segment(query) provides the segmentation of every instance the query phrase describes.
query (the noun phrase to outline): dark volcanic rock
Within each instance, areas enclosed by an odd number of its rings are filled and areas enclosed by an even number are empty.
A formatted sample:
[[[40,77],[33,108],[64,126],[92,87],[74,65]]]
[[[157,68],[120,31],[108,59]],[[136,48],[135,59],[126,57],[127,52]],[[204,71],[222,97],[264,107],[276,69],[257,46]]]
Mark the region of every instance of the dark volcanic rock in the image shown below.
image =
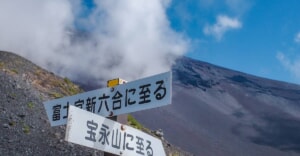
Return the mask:
[[[300,85],[266,79],[239,72],[226,69],[184,57],[178,60],[173,68],[173,85],[172,104],[167,106],[139,112],[133,114],[142,124],[151,129],[163,129],[164,138],[171,143],[164,141],[165,148],[168,154],[179,155],[191,155],[184,152],[178,153],[179,149],[171,144],[178,146],[187,151],[191,151],[194,155],[217,156],[263,156],[267,155],[278,156],[293,156],[300,155]],[[59,77],[36,66],[23,58],[7,52],[0,52],[0,151],[1,155],[103,155],[103,153],[80,146],[64,142],[65,126],[50,128],[42,102],[47,100],[80,92],[81,90],[67,79]]]
[[[103,152],[70,143],[64,141],[65,131],[65,126],[51,127],[46,115],[46,111],[44,109],[43,102],[52,99],[72,95],[83,91],[80,88],[72,83],[69,79],[59,77],[35,65],[29,61],[21,57],[11,53],[0,51],[0,124],[0,155],[7,156],[21,156],[44,155],[48,156],[57,155],[103,156]],[[163,143],[167,155],[175,155],[190,156],[191,154],[180,149],[164,140]]]
[[[73,145],[64,141],[65,130],[65,126],[57,127],[50,127],[42,102],[51,99],[55,98],[54,95],[69,95],[72,87],[74,92],[80,92],[79,88],[66,83],[65,79],[55,76],[51,73],[40,68],[28,61],[14,54],[0,51],[0,103],[0,155],[6,156],[11,155],[21,156],[28,155],[102,155],[104,154],[81,146]]]
[[[300,85],[293,84],[261,78],[247,74],[219,67],[203,62],[198,61],[183,57],[178,60],[173,68],[173,91],[172,104],[168,106],[134,113],[133,115],[144,125],[152,129],[163,129],[166,139],[178,146],[197,155],[216,156],[264,156],[268,155],[277,156],[289,156],[300,155]]]
[[[216,156],[264,156],[268,155],[277,156],[293,156],[300,155],[300,126],[300,86],[298,85],[262,78],[212,65],[211,64],[184,57],[177,60],[172,69],[173,73],[172,104],[167,106],[133,113],[137,120],[147,127],[153,129],[162,129],[164,133],[164,137],[172,143],[195,155]]]

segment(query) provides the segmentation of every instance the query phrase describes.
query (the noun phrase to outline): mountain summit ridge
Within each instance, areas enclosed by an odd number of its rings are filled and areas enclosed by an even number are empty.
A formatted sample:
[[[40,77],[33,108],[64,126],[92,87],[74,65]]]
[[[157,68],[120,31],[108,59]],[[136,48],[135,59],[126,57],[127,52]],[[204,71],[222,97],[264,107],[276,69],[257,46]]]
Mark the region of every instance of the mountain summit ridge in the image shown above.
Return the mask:
[[[132,115],[145,126],[153,130],[162,129],[167,140],[187,151],[191,152],[195,155],[232,156],[238,155],[249,156],[263,156],[267,155],[278,156],[296,156],[300,154],[300,85],[262,78],[248,74],[216,66],[208,63],[195,60],[185,57],[178,59],[172,68],[173,77],[172,94],[172,105],[137,112]],[[41,102],[51,99],[71,95],[82,92],[78,86],[71,83],[69,79],[56,76],[52,73],[44,70],[21,57],[7,52],[0,52],[0,91],[1,97],[0,104],[0,138],[1,142],[0,153],[4,155],[63,155],[67,154],[88,155],[101,155],[101,152],[64,142],[63,137],[66,129],[62,126],[51,128]]]
[[[173,73],[173,94],[172,105],[142,112],[137,112],[133,114],[141,123],[151,128],[162,128],[166,133],[166,138],[184,149],[192,152],[196,155],[212,155],[216,156],[237,155],[272,155],[276,156],[293,155],[300,155],[300,87],[299,85],[263,78],[217,66],[185,57],[177,60],[172,69]]]

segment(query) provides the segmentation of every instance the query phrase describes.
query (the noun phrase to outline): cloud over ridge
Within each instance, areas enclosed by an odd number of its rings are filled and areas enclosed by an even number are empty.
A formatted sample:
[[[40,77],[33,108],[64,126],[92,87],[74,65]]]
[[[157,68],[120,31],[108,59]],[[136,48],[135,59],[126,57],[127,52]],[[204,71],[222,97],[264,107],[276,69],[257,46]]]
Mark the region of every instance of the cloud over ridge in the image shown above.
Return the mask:
[[[94,1],[94,8],[88,8],[82,5],[82,1],[78,0],[46,0],[42,1],[36,0],[21,1],[11,0],[11,1],[0,1],[0,18],[2,22],[0,26],[0,49],[15,52],[31,60],[41,66],[57,73],[63,76],[67,76],[78,80],[85,77],[90,77],[96,80],[101,79],[109,79],[117,77],[121,77],[128,80],[131,80],[169,70],[171,65],[176,58],[184,54],[187,50],[188,46],[188,42],[183,35],[172,30],[165,12],[169,4],[168,0],[135,1],[133,0],[124,1],[120,0],[100,0]]]
[[[286,70],[287,70],[293,75],[297,78],[299,79],[300,77],[300,59],[298,59],[292,60],[287,57],[284,53],[280,52],[278,52],[276,56],[276,57]]]

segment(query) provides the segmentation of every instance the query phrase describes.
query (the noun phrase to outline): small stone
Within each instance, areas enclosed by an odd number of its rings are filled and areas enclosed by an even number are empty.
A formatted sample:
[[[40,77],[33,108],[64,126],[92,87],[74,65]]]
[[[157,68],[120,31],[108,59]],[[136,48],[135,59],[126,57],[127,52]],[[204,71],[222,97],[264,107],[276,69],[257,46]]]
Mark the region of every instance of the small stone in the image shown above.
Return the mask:
[[[74,144],[69,142],[68,141],[68,146],[72,148],[74,147]]]
[[[20,89],[21,87],[18,83],[16,86],[17,89]]]
[[[55,133],[55,136],[58,140],[61,136],[60,133]]]
[[[13,126],[17,123],[14,121],[13,121],[9,122],[10,127],[11,126]]]
[[[24,114],[20,114],[18,116],[21,118],[23,118],[27,115]]]
[[[3,125],[4,128],[9,128],[9,124],[5,123]]]

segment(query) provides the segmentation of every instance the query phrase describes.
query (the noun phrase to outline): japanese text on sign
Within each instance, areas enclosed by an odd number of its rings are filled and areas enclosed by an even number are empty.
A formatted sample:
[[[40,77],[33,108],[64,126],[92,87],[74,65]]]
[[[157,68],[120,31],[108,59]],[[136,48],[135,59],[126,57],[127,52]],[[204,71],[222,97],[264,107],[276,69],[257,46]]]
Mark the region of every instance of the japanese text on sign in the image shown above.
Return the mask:
[[[70,106],[70,116],[68,117],[68,121],[66,137],[66,141],[72,142],[78,144],[116,154],[130,155],[153,156],[157,155],[161,156],[165,155],[164,149],[160,140],[131,127],[122,125],[118,123],[100,116],[91,113],[77,108],[73,106]]]
[[[86,136],[83,138],[86,140],[94,142],[94,143],[99,142],[101,145],[106,146],[117,149],[118,150],[123,150],[123,151],[127,150],[135,152],[137,154],[149,156],[153,156],[153,150],[151,146],[152,145],[151,141],[147,140],[140,136],[135,135],[128,132],[124,132],[124,130],[116,129],[111,129],[111,127],[110,126],[103,123],[101,124],[97,123],[92,120],[87,120],[86,123]],[[96,137],[96,135],[100,135],[100,137]],[[100,139],[95,139],[98,138]]]
[[[56,126],[66,124],[66,119],[68,116],[68,109],[71,104],[77,107],[102,116],[113,116],[137,111],[147,109],[153,108],[166,105],[171,103],[171,72],[161,74],[131,82],[111,88],[105,88],[92,91],[72,96],[54,100],[46,102],[44,104],[49,119],[52,126]]]

